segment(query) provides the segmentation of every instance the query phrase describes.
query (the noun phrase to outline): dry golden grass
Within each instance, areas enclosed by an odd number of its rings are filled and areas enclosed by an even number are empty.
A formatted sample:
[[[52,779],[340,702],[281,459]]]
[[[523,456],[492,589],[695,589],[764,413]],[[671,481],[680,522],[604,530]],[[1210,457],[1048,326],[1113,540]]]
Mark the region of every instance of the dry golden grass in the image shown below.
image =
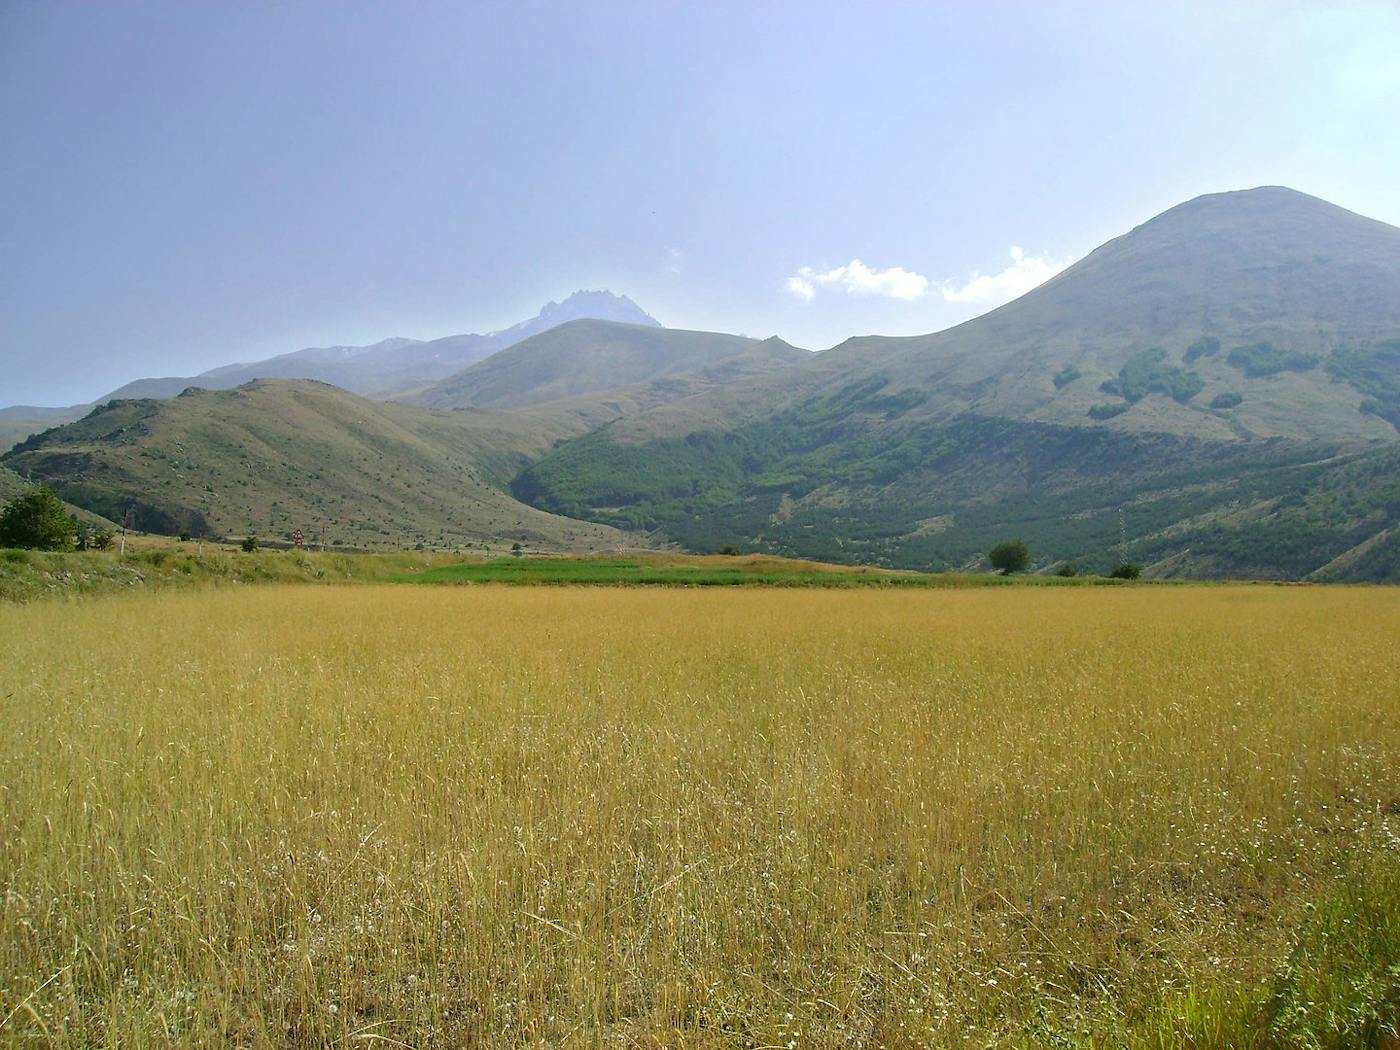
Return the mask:
[[[1240,1046],[1311,901],[1325,898],[1344,875],[1392,856],[1400,829],[1400,592],[1383,589],[1000,589],[925,592],[735,591],[271,586],[0,608],[0,835],[0,1042],[61,1046],[760,1046],[1073,1045]]]

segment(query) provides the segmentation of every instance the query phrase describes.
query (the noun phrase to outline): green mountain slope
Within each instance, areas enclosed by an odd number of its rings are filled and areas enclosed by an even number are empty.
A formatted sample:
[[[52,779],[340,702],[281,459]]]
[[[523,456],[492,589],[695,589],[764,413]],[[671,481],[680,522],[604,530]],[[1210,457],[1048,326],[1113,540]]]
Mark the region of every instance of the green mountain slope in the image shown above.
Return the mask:
[[[550,420],[523,422],[471,412],[440,414],[401,405],[373,402],[312,381],[260,381],[231,391],[191,391],[171,400],[112,401],[80,421],[25,441],[3,457],[4,466],[27,478],[52,484],[68,501],[115,519],[134,507],[137,528],[156,532],[281,537],[298,528],[313,538],[360,547],[519,541],[531,547],[561,550],[593,550],[617,547],[625,538],[610,527],[566,520],[517,503],[499,485],[564,431],[551,431]]]
[[[1292,191],[1270,188],[1189,201],[1114,241],[1022,299],[947,332],[912,339],[853,339],[776,378],[748,383],[742,401],[725,388],[638,414],[555,449],[516,478],[513,489],[523,500],[567,514],[663,530],[672,539],[703,550],[731,543],[781,553],[923,568],[967,566],[997,540],[1020,534],[1036,548],[1042,565],[1069,558],[1102,567],[1117,557],[1136,557],[1174,574],[1300,577],[1317,571],[1367,579],[1400,512],[1388,483],[1400,434],[1400,231]]]
[[[30,484],[9,468],[0,463],[0,502],[6,501],[22,493]]]
[[[758,341],[737,336],[589,320],[569,322],[525,340],[408,398],[412,403],[434,408],[513,408],[612,392],[674,377],[691,376],[736,358],[765,367],[800,363],[809,355],[778,340]],[[746,364],[735,363],[736,377]]]

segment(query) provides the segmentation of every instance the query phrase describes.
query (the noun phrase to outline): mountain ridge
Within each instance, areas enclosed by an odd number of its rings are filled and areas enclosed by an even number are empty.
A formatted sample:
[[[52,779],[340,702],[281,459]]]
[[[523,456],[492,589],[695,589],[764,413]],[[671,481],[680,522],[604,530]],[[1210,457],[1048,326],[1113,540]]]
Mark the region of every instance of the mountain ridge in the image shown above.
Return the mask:
[[[589,316],[660,328],[660,324],[627,296],[604,291],[580,290],[558,302],[548,301],[534,317],[489,333],[451,335],[425,341],[395,336],[363,346],[310,347],[255,361],[224,364],[191,376],[150,377],[132,380],[90,403],[62,407],[12,406],[0,409],[0,448],[5,448],[47,427],[77,420],[98,406],[113,400],[175,397],[188,388],[230,389],[257,379],[308,379],[325,382],[364,396],[389,396],[421,387],[558,324]]]

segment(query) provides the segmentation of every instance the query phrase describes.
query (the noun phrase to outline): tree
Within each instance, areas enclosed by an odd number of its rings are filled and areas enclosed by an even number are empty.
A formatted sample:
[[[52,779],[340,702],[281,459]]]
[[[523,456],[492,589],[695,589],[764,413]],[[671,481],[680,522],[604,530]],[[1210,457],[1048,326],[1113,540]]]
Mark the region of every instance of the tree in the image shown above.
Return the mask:
[[[1116,566],[1110,574],[1110,578],[1126,580],[1135,580],[1139,578],[1141,574],[1141,567],[1133,563],[1124,562]]]
[[[1030,553],[1028,546],[1022,540],[1001,542],[989,552],[988,558],[992,566],[1003,574],[1008,575],[1025,569],[1029,563]]]
[[[78,535],[78,525],[68,514],[62,501],[52,488],[44,486],[10,500],[0,512],[0,547],[8,547],[45,550],[70,550],[75,547]]]
[[[259,545],[256,535],[247,535],[241,542],[240,546],[242,551],[246,553],[252,553],[257,551]]]
[[[1077,568],[1071,563],[1064,563],[1057,570],[1056,575],[1060,577],[1067,578],[1075,577],[1077,574]]]
[[[523,553],[523,549],[521,543],[517,542],[513,542],[511,549],[511,554],[515,557],[522,557]]]
[[[85,525],[77,521],[76,516],[69,515],[78,528],[76,544],[79,551],[95,550],[104,551],[110,548],[114,539],[114,535],[112,531],[100,525]]]

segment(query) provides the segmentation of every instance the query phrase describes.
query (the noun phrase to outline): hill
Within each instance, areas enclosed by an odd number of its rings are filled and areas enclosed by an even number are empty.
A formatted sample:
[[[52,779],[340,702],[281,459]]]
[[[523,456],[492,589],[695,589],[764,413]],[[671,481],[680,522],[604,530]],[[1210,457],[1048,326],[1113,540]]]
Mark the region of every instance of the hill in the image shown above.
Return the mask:
[[[1400,523],[1400,501],[1393,492],[1400,413],[1400,231],[1291,190],[1268,188],[1198,198],[1140,226],[1011,304],[949,331],[919,338],[850,340],[785,373],[749,383],[741,399],[725,388],[646,411],[562,445],[518,476],[512,491],[534,505],[599,521],[658,529],[695,550],[734,544],[758,551],[927,569],[972,566],[996,540],[1019,535],[1031,542],[1043,567],[1067,559],[1103,569],[1119,558],[1136,558],[1171,574],[1299,577],[1325,571],[1370,578]]]
[[[525,340],[410,397],[412,403],[435,408],[513,408],[606,393],[681,376],[691,376],[715,366],[732,365],[736,373],[755,368],[766,371],[803,361],[808,354],[776,339],[762,342],[738,336],[589,320],[572,321]]]
[[[324,384],[307,381],[259,381],[230,391],[191,390],[172,400],[112,401],[76,423],[30,438],[2,457],[4,466],[28,479],[51,483],[66,500],[112,518],[134,507],[135,527],[154,532],[283,538],[299,527],[313,542],[354,547],[498,545],[519,542],[530,548],[570,551],[612,549],[626,541],[611,527],[571,521],[518,504],[499,485],[557,436],[546,419],[521,422],[474,412],[442,413],[363,399]]]

